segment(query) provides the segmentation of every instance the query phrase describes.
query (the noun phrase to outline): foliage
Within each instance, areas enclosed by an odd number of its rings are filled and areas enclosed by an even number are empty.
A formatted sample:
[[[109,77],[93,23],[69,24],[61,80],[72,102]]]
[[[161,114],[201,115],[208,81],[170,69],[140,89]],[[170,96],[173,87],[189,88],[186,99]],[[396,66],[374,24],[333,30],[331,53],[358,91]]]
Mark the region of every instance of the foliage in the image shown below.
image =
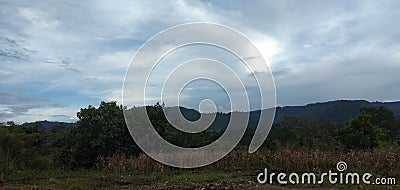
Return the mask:
[[[79,120],[76,127],[64,137],[59,140],[57,144],[60,146],[61,150],[58,156],[58,159],[61,163],[70,168],[89,167],[93,167],[98,156],[110,156],[114,154],[123,154],[134,155],[140,152],[137,146],[131,137],[125,122],[123,114],[123,107],[116,104],[116,102],[101,102],[100,106],[97,108],[90,106],[87,108],[81,109],[77,114]]]
[[[267,168],[272,171],[289,172],[324,172],[335,169],[337,161],[345,161],[350,166],[349,171],[355,171],[372,172],[373,174],[385,176],[400,176],[400,165],[397,163],[400,162],[400,148],[377,148],[369,150],[355,150],[349,151],[327,150],[300,148],[294,149],[290,147],[283,146],[275,150],[262,149],[252,154],[248,153],[247,150],[235,150],[231,152],[225,157],[215,163],[202,168],[191,169],[190,171],[196,172],[213,171],[222,171],[229,172],[239,171],[243,172],[250,171],[259,170],[263,168]],[[120,156],[104,157],[98,158],[98,169],[111,173],[122,174],[126,173],[137,174],[143,174],[163,172],[177,172],[182,171],[182,169],[166,166],[154,160],[145,154],[141,153],[138,157]]]
[[[338,138],[341,143],[350,149],[370,149],[375,147],[379,145],[379,141],[385,138],[387,136],[382,129],[371,123],[371,115],[361,112],[358,116],[350,121],[343,127],[338,131]]]
[[[334,168],[337,161],[342,160],[352,167],[352,171],[366,171],[383,176],[396,177],[400,176],[399,138],[400,118],[396,119],[393,113],[385,108],[362,108],[355,118],[344,124],[324,120],[290,117],[284,117],[273,126],[266,141],[259,151],[253,154],[247,153],[247,147],[254,135],[255,130],[249,127],[236,149],[221,160],[209,166],[188,171],[196,173],[177,175],[184,170],[166,166],[155,161],[146,155],[142,153],[131,137],[125,122],[123,112],[125,108],[114,102],[101,102],[98,108],[92,107],[82,108],[77,114],[79,120],[76,126],[66,126],[60,125],[49,128],[43,128],[40,124],[31,126],[18,125],[12,122],[0,124],[0,185],[11,177],[25,184],[32,180],[32,184],[47,188],[99,188],[128,186],[135,188],[139,185],[147,185],[157,182],[170,181],[176,183],[180,181],[191,183],[214,181],[226,177],[226,172],[242,172],[258,170],[267,167],[272,170],[293,172],[312,171],[325,171]],[[150,120],[159,134],[168,141],[174,144],[187,147],[197,147],[208,144],[218,138],[223,133],[212,130],[194,134],[188,134],[176,129],[166,121],[163,111],[163,105],[157,104],[145,107]],[[196,172],[216,173],[221,171],[225,173],[204,178]],[[164,172],[170,173],[172,177],[166,178]],[[133,175],[125,178],[119,176]],[[45,177],[37,179],[37,175]],[[214,129],[224,128],[218,126]]]
[[[312,149],[320,148],[329,149],[335,146],[336,142],[334,138],[336,135],[336,131],[339,127],[339,125],[329,121],[300,118],[292,117],[284,117],[281,121],[273,126],[270,132],[265,145],[270,148],[275,148],[273,147],[282,145],[287,146],[291,146],[294,148],[299,147],[303,147],[307,148]]]
[[[393,112],[384,107],[380,106],[382,107],[368,107],[362,108],[361,107],[360,112],[370,116],[370,123],[382,129],[385,133],[389,134],[389,138],[394,141],[394,140],[398,140],[400,137],[400,126],[396,124],[396,118]]]
[[[26,169],[27,168],[37,170],[44,170],[53,167],[52,153],[54,152],[54,148],[53,144],[55,137],[47,133],[41,126],[28,127],[18,126],[14,124],[10,125],[6,125],[0,126],[0,173],[10,173],[16,170]]]

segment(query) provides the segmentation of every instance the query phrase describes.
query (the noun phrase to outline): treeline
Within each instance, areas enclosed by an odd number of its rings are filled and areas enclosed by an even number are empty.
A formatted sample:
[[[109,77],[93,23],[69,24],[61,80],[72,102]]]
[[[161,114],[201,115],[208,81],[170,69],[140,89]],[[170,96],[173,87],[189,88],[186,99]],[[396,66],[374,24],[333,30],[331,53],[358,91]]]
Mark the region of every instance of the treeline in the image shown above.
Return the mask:
[[[102,102],[98,108],[90,106],[82,109],[77,113],[78,121],[76,127],[58,125],[50,129],[46,129],[39,125],[35,126],[21,126],[10,122],[0,125],[0,174],[8,174],[20,170],[46,170],[54,168],[70,169],[91,168],[96,166],[99,158],[107,158],[115,155],[134,156],[139,156],[141,151],[131,137],[125,122],[123,112],[125,108],[114,102]],[[356,117],[346,123],[336,123],[324,120],[315,120],[303,118],[285,117],[272,127],[268,137],[262,148],[274,151],[282,147],[291,148],[298,148],[314,150],[322,149],[326,150],[345,151],[355,150],[360,151],[383,147],[400,146],[400,122],[391,111],[383,107],[362,108]],[[206,131],[196,134],[187,134],[172,127],[165,118],[161,105],[146,106],[151,122],[160,135],[168,141],[174,144],[187,147],[198,147],[208,144],[218,138],[222,132],[215,132]],[[247,147],[254,135],[254,130],[248,129],[237,148],[239,150]]]
[[[267,139],[266,145],[272,147],[277,144],[281,145],[307,148],[312,149],[338,149],[346,151],[351,150],[365,150],[375,148],[381,146],[398,146],[400,143],[400,125],[399,118],[396,118],[393,112],[384,107],[369,107],[365,108],[361,108],[360,112],[357,116],[346,123],[337,123],[325,120],[313,120],[302,118],[286,117],[280,122],[273,126]]]
[[[0,174],[9,174],[17,171],[26,169],[43,170],[53,168],[57,162],[56,158],[60,151],[59,147],[56,146],[60,138],[64,136],[66,130],[64,126],[56,126],[51,130],[47,131],[41,126],[29,126],[31,127],[17,125],[12,122],[8,122],[5,124],[0,124]]]

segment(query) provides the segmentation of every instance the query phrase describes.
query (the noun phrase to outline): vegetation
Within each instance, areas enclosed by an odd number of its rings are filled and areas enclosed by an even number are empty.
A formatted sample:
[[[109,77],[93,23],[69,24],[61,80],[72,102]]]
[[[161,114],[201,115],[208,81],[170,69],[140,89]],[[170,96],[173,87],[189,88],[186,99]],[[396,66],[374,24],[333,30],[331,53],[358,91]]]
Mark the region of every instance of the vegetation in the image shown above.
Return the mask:
[[[115,154],[121,154],[134,155],[140,152],[139,148],[134,144],[125,123],[124,119],[122,106],[117,106],[116,102],[108,102],[110,103],[101,102],[100,106],[97,108],[90,106],[87,108],[81,109],[77,114],[79,119],[76,128],[72,129],[71,132],[61,137],[57,143],[56,143],[60,149],[60,153],[56,156],[62,165],[68,168],[75,169],[83,167],[87,168],[95,166],[97,156],[111,156]]]
[[[359,114],[351,120],[343,124],[330,121],[291,117],[285,117],[273,126],[267,139],[262,148],[254,154],[248,154],[246,150],[255,130],[248,129],[244,137],[237,148],[223,159],[211,165],[201,168],[188,170],[168,167],[153,160],[141,151],[132,139],[126,126],[123,114],[124,107],[118,105],[114,102],[102,102],[98,108],[90,106],[82,109],[77,113],[79,120],[76,127],[59,125],[51,128],[45,128],[39,124],[34,126],[24,126],[9,122],[0,125],[0,186],[21,188],[36,186],[47,188],[106,188],[127,187],[134,188],[169,183],[177,184],[210,183],[235,183],[234,181],[251,186],[255,181],[255,175],[264,168],[274,171],[285,172],[324,172],[335,169],[337,161],[344,161],[348,164],[351,171],[370,172],[379,176],[394,177],[400,180],[400,120],[394,116],[393,112],[383,107],[373,107],[361,108]],[[198,147],[213,141],[219,137],[219,133],[207,131],[198,134],[188,135],[172,127],[167,121],[162,111],[162,105],[158,104],[146,107],[151,121],[160,135],[174,144],[189,147]]]

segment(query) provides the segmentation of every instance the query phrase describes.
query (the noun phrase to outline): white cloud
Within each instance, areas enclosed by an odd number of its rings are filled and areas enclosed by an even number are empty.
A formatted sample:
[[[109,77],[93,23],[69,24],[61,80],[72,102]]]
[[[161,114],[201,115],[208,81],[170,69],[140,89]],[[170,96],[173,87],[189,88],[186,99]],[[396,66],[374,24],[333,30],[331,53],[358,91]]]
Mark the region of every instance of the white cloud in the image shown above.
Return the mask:
[[[20,15],[32,23],[34,26],[39,28],[40,29],[53,28],[57,27],[60,23],[60,21],[51,18],[45,13],[39,10],[31,8],[18,8]]]
[[[72,93],[83,98],[71,98],[65,108],[32,108],[24,115],[8,119],[25,120],[52,118],[52,115],[71,115],[72,110],[98,100],[120,100],[122,83],[126,68],[132,55],[144,41],[160,31],[178,24],[203,21],[214,22],[227,25],[243,33],[255,44],[275,74],[278,91],[278,101],[280,105],[301,104],[318,101],[346,98],[377,100],[395,100],[400,92],[397,87],[400,81],[395,72],[399,70],[400,46],[400,15],[397,9],[400,4],[396,1],[375,2],[345,1],[258,1],[253,3],[224,1],[207,2],[203,1],[122,1],[118,2],[102,1],[64,2],[55,3],[51,1],[3,1],[0,10],[0,35],[2,42],[0,46],[0,90],[20,92],[34,96],[45,97],[62,102],[67,101],[59,94]],[[185,34],[176,37],[185,38]],[[8,110],[3,113],[11,114]],[[65,114],[62,109],[68,110]]]

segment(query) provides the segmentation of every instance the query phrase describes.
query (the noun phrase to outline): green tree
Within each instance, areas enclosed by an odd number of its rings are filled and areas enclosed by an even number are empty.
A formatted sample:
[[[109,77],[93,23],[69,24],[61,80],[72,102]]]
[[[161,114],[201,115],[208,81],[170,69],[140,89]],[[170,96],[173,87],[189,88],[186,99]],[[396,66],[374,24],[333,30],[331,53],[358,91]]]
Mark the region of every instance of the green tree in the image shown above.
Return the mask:
[[[158,101],[154,106],[146,106],[146,110],[150,120],[152,124],[155,129],[160,135],[164,135],[166,131],[166,129],[169,125],[169,124],[164,114],[163,107]]]
[[[151,106],[146,106],[146,110],[152,125],[159,134],[165,139],[169,142],[176,145],[189,148],[198,147],[204,146],[210,143],[212,138],[210,132],[203,132],[192,134],[181,131],[177,129],[169,123],[167,119],[164,114],[163,105],[160,105],[158,101],[155,105]],[[194,126],[189,126],[192,127]]]
[[[338,129],[338,125],[332,122],[323,120],[317,120],[304,118],[290,117],[285,117],[276,124],[273,125],[267,139],[266,144],[267,147],[272,148],[277,144],[290,146],[311,148],[318,148],[325,149],[334,147],[335,141],[336,130]]]
[[[382,107],[365,107],[360,109],[360,112],[371,116],[371,120],[370,120],[372,124],[377,126],[384,130],[385,132],[389,134],[390,139],[393,140],[398,139],[400,135],[400,130],[399,126],[396,125],[396,118],[393,112],[386,108],[387,107],[380,106]]]
[[[375,147],[379,145],[379,141],[385,138],[386,134],[384,133],[382,129],[371,123],[371,115],[364,113],[366,112],[362,112],[344,126],[338,130],[338,140],[345,146],[350,149],[370,149]]]
[[[116,102],[101,102],[100,106],[97,108],[90,106],[87,108],[82,109],[76,114],[79,119],[76,127],[71,130],[71,132],[61,139],[57,143],[62,149],[58,157],[58,160],[65,165],[71,168],[84,167],[92,167],[96,163],[96,159],[100,156],[110,156],[114,154],[119,154],[134,155],[140,152],[138,147],[133,140],[125,123],[123,112],[123,107],[116,104]]]

